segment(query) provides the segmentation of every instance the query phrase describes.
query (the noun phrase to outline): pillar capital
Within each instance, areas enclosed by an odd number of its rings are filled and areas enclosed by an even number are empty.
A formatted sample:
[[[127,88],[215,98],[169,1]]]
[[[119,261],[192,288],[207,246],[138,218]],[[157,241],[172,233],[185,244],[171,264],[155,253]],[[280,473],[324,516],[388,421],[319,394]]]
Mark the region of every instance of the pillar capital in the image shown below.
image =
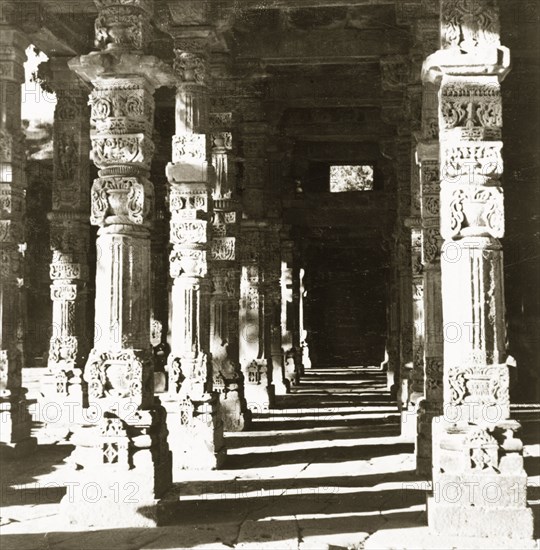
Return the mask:
[[[497,0],[468,0],[461,2],[454,0],[441,0],[440,25],[440,49],[426,58],[422,71],[422,78],[437,85],[444,75],[471,76],[494,75],[501,81],[505,78],[510,69],[510,50],[500,44],[500,28],[498,4]]]
[[[30,39],[22,32],[6,24],[0,23],[0,61],[2,68],[1,80],[6,81],[13,81],[22,84],[25,78],[24,73],[24,63],[27,59],[25,52],[30,43]]]
[[[150,19],[153,13],[153,0],[132,0],[128,2],[121,0],[94,0],[98,13],[95,23],[95,45],[102,50],[142,51],[147,47],[151,32]]]

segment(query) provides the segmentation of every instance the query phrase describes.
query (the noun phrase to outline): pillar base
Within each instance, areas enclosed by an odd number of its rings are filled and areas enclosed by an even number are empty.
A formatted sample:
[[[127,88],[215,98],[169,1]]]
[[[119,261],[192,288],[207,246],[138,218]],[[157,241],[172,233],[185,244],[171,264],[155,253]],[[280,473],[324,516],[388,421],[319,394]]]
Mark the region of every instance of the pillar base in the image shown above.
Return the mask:
[[[244,430],[249,421],[249,412],[246,407],[245,400],[243,400],[239,394],[238,389],[229,386],[226,391],[221,392],[219,396],[221,415],[224,431],[229,432],[238,432]]]
[[[273,385],[274,391],[273,389],[273,394],[274,396],[278,395],[282,396],[287,394],[289,390],[288,389],[287,385],[281,380],[277,381],[274,381],[272,385]]]
[[[167,411],[167,422],[169,433],[169,445],[173,454],[173,480],[184,470],[213,470],[221,467],[226,457],[226,451],[223,434],[223,423],[217,394],[213,393],[195,397],[190,397],[186,395],[170,395],[163,401]]]
[[[70,523],[82,529],[95,528],[118,528],[155,527],[159,526],[158,517],[158,509],[159,499],[152,498],[152,494],[146,495],[141,491],[141,476],[131,476],[124,472],[115,475],[107,474],[106,481],[101,480],[97,471],[96,474],[72,483],[60,503],[60,512]]]
[[[475,537],[480,538],[533,540],[533,515],[531,508],[512,509],[508,508],[488,507],[480,508],[456,506],[451,504],[446,504],[434,501],[434,497],[428,497],[427,507],[428,523],[430,530],[434,535],[445,536]]]
[[[54,393],[53,388],[49,386],[44,389],[42,398],[38,401],[37,408],[37,415],[36,420],[42,423],[42,428],[40,428],[40,434],[49,442],[58,442],[67,441],[71,433],[75,431],[77,427],[86,423],[83,414],[83,397],[80,384],[76,391],[65,394]]]
[[[244,393],[248,409],[253,413],[261,413],[267,411],[273,404],[275,394],[273,384],[269,384],[267,375],[268,365],[266,360],[256,359],[241,368],[244,376]]]
[[[408,440],[414,441],[416,435],[417,421],[417,413],[416,408],[410,407],[409,409],[405,409],[401,411],[401,436]]]
[[[284,383],[286,387],[286,392],[290,394],[291,387],[297,383],[297,371],[298,371],[295,360],[295,352],[293,348],[284,353]]]
[[[252,413],[262,413],[268,411],[272,405],[274,398],[273,387],[269,386],[264,386],[261,384],[252,384],[246,383],[244,389],[248,410]]]
[[[523,467],[522,442],[513,436],[519,428],[519,422],[508,420],[482,426],[463,422],[452,424],[440,417],[435,417],[433,421],[434,466],[433,471],[433,494],[428,500],[428,524],[433,534],[488,538],[533,539],[533,518],[531,509],[527,507],[526,494],[527,475]]]
[[[97,527],[148,527],[157,525],[157,502],[172,485],[172,456],[167,444],[167,432],[165,420],[165,409],[157,402],[152,410],[134,410],[121,418],[111,413],[105,413],[104,418],[97,418],[95,422],[79,426],[69,443],[75,444],[75,449],[67,461],[73,468],[68,480],[66,493],[61,502],[60,511],[71,523],[82,528]]]
[[[431,479],[433,466],[433,456],[432,451],[433,443],[432,426],[433,418],[438,417],[441,413],[440,407],[431,410],[425,400],[421,400],[419,403],[417,418],[417,426],[415,447],[416,465],[416,474],[427,479]]]

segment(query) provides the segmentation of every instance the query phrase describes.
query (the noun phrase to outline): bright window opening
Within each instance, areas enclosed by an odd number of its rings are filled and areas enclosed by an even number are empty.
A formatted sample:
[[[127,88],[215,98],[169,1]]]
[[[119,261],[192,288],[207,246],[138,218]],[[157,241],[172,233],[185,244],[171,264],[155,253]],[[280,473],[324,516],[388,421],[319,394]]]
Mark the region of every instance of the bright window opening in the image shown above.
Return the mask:
[[[357,191],[366,191],[373,190],[374,174],[373,166],[369,165],[336,165],[330,167],[330,192],[336,193],[340,192]]]

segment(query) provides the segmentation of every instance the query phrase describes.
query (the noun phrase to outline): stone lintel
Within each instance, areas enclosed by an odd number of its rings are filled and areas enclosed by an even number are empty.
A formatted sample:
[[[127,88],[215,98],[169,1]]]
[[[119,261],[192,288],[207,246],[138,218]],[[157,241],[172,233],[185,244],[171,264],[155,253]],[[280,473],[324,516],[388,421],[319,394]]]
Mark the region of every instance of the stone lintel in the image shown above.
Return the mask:
[[[91,52],[90,54],[74,58],[68,62],[70,69],[89,82],[93,82],[123,76],[127,79],[131,76],[145,77],[154,89],[163,86],[171,87],[175,85],[176,81],[171,68],[168,64],[154,56],[116,51],[105,51],[103,52]]]

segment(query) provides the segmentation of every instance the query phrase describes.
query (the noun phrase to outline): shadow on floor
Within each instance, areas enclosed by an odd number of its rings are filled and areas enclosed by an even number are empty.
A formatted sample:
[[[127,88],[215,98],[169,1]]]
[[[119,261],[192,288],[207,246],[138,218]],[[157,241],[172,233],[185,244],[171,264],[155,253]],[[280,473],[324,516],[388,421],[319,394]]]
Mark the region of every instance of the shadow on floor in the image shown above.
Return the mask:
[[[414,444],[397,442],[393,444],[365,445],[355,445],[351,446],[335,445],[330,447],[301,449],[286,451],[270,451],[266,453],[253,453],[242,455],[228,455],[222,468],[226,470],[246,469],[265,464],[278,465],[304,463],[330,463],[360,460],[368,460],[378,457],[388,456],[414,452]]]

